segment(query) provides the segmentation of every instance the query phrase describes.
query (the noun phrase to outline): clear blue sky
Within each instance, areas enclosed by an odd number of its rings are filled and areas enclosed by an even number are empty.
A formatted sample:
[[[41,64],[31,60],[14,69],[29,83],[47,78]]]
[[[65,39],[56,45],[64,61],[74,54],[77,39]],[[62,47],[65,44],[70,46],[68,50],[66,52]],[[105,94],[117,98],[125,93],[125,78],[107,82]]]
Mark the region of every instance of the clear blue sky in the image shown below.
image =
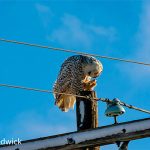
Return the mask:
[[[150,63],[150,27],[150,4],[148,1],[132,0],[108,0],[104,1],[98,0],[85,0],[81,1],[75,0],[64,0],[38,1],[0,0],[0,37],[8,39],[11,39],[69,49],[73,49],[84,52],[110,56],[136,60]],[[0,139],[4,138],[8,139],[13,138],[28,139],[57,134],[76,130],[75,113],[75,109],[65,113],[61,112],[54,104],[54,96],[50,94],[0,87],[0,96],[1,104],[0,115]],[[73,54],[66,53],[31,47],[0,42],[0,83],[12,84],[51,90],[60,68],[60,66],[65,59]],[[150,71],[150,67],[139,65],[101,59],[104,67],[104,71],[99,79],[96,89],[98,97],[105,97],[112,98],[117,97],[123,101],[141,108],[150,109],[149,101],[150,97],[150,81],[149,77]],[[118,118],[120,122],[149,117],[149,115],[132,110],[126,109],[126,114]],[[143,140],[132,141],[129,145],[129,150],[146,150],[150,149],[150,139],[141,139]],[[99,102],[99,118],[100,126],[112,124],[114,119],[105,117],[104,114],[106,107],[104,103]],[[116,145],[102,147],[102,150],[116,150]]]

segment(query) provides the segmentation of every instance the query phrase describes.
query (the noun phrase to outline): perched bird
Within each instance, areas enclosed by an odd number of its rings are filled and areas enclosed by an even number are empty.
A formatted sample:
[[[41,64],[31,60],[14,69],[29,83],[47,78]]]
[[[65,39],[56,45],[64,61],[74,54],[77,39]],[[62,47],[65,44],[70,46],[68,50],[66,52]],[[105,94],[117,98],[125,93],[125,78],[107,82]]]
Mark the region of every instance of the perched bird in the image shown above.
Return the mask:
[[[73,108],[76,100],[76,97],[74,95],[79,95],[79,92],[85,90],[92,90],[93,88],[96,84],[96,79],[92,80],[92,78],[94,78],[98,77],[101,73],[103,69],[103,67],[101,63],[96,58],[89,56],[78,55],[74,55],[65,60],[61,67],[58,77],[55,83],[53,88],[55,100],[56,100],[55,103],[61,110],[66,112],[71,108]],[[73,95],[69,95],[61,94],[58,93],[62,93],[73,94]]]

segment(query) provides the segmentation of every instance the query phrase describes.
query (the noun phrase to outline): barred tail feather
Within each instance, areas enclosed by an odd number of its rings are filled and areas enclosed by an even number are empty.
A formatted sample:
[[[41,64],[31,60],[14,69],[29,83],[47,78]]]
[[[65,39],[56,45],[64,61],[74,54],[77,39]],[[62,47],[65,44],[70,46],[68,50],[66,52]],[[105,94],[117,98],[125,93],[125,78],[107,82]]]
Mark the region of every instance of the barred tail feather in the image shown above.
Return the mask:
[[[70,96],[66,95],[60,95],[58,99],[57,99],[55,103],[62,111],[67,112],[69,112],[67,111],[71,108],[74,108],[75,100],[76,102],[76,98],[77,97],[73,96],[68,95]]]

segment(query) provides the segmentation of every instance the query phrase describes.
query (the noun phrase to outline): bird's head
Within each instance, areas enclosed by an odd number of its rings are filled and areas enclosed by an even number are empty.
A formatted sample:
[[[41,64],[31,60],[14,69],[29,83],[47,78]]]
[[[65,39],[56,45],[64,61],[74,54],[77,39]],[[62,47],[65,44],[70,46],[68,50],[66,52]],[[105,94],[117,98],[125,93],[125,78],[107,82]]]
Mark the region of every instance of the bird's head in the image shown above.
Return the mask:
[[[103,67],[100,61],[93,57],[85,56],[86,57],[83,67],[84,73],[86,76],[90,76],[90,77],[94,78],[98,77],[101,73],[103,69]]]

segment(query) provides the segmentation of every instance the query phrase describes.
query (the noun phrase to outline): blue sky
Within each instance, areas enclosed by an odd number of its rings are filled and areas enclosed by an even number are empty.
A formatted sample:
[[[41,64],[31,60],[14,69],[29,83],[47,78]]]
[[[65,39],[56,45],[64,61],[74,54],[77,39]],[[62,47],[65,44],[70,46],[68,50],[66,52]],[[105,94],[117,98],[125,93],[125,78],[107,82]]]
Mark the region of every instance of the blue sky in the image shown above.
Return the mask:
[[[126,59],[132,59],[140,61],[149,62],[150,52],[150,4],[148,1],[132,0],[108,0],[104,1],[98,0],[65,0],[61,1],[57,0],[45,1],[16,1],[0,0],[0,37],[10,39],[58,47],[96,54],[123,58]],[[0,97],[1,103],[0,116],[0,139],[5,138],[9,139],[12,138],[28,139],[57,134],[76,130],[75,114],[75,110],[72,110],[67,113],[62,113],[54,104],[54,96],[50,94],[0,87]],[[0,83],[12,84],[51,90],[60,68],[60,66],[65,59],[74,54],[60,52],[37,48],[0,42]],[[117,97],[125,102],[142,108],[149,109],[149,103],[150,91],[149,93],[150,83],[149,77],[150,71],[150,67],[102,59],[100,59],[104,66],[104,70],[101,76],[98,80],[98,84],[96,89],[98,97],[107,97],[111,99]],[[120,122],[149,117],[149,115],[132,110],[126,109],[126,114],[118,118]],[[129,149],[135,150],[146,149],[150,149],[150,144],[149,139],[141,139],[143,140],[132,141],[129,145]],[[100,126],[112,124],[114,119],[105,117],[104,114],[106,107],[104,103],[99,102],[99,118]],[[117,145],[111,145],[100,148],[103,150],[115,150]]]

